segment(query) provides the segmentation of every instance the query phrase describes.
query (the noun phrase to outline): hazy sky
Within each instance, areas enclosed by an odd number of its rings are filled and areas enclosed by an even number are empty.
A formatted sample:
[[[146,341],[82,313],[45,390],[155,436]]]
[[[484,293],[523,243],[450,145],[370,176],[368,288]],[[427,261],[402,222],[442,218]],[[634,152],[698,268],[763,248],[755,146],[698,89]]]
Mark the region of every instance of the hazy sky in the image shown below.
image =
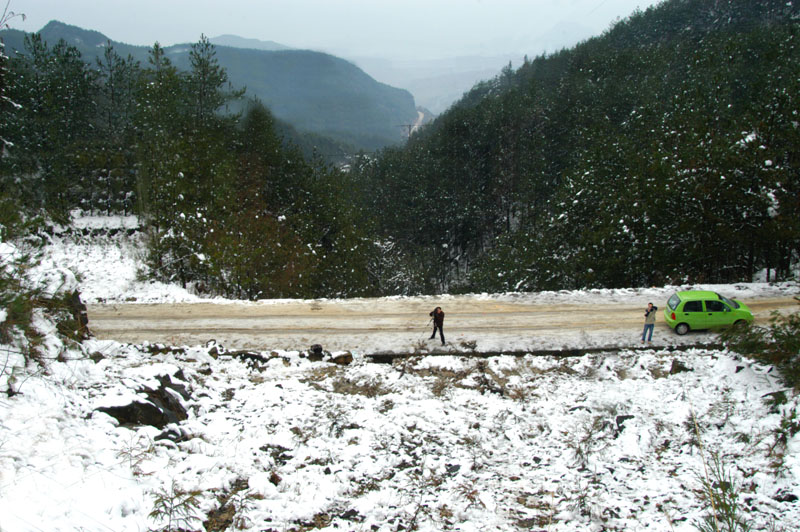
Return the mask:
[[[652,0],[215,0],[11,0],[9,10],[26,15],[26,20],[13,19],[11,28],[35,32],[54,19],[70,24],[99,31],[114,41],[149,46],[157,41],[164,45],[197,41],[201,34],[211,37],[227,34],[278,42],[293,47],[320,50],[343,56],[378,56],[390,58],[421,59],[477,54],[488,55],[520,53],[536,56],[547,46],[549,51],[602,32],[618,17],[628,17],[637,7],[643,10],[661,1]]]

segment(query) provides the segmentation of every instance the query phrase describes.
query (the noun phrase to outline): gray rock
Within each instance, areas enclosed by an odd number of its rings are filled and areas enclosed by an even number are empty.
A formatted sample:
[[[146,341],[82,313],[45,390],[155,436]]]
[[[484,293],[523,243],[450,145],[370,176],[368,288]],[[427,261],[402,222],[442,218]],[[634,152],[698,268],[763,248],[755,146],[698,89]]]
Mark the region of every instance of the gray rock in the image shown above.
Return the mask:
[[[160,386],[155,390],[148,388],[138,389],[136,393],[142,393],[146,396],[146,400],[137,400],[123,406],[107,407],[101,407],[96,410],[102,412],[118,420],[120,424],[133,426],[148,425],[161,429],[171,423],[178,423],[189,417],[180,399],[187,400],[191,397],[183,384],[174,383],[169,375],[158,376]]]

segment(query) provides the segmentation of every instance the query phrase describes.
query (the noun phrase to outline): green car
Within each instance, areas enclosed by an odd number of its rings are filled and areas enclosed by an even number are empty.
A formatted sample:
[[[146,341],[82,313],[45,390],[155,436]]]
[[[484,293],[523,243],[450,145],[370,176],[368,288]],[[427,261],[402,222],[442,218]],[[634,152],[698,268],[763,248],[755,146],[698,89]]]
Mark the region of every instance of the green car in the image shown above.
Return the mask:
[[[731,300],[715,292],[709,291],[692,290],[677,292],[670,297],[667,303],[667,307],[664,311],[664,316],[667,323],[678,335],[683,335],[692,330],[713,329],[753,322],[753,316],[749,308],[739,301]]]

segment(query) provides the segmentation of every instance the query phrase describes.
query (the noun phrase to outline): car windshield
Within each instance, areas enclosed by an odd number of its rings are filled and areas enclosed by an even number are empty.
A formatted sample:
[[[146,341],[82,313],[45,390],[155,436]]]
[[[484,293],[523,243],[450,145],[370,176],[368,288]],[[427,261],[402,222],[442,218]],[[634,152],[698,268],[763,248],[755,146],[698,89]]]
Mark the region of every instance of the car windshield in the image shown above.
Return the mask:
[[[734,309],[738,309],[739,308],[739,304],[734,301],[727,298],[719,294],[716,294],[719,298],[722,301],[732,308]]]
[[[677,307],[680,302],[680,298],[677,294],[673,294],[669,299],[667,303],[670,309],[674,311]]]

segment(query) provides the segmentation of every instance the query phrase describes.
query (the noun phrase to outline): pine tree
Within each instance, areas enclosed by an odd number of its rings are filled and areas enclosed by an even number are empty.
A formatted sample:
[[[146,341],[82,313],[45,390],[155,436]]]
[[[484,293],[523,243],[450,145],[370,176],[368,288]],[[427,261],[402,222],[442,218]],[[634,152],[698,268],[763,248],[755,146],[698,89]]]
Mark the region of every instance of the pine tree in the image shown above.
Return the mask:
[[[93,209],[103,210],[108,213],[117,212],[127,212],[133,209],[135,182],[135,162],[133,120],[137,101],[136,96],[137,86],[141,72],[140,65],[130,55],[124,59],[119,56],[108,40],[102,57],[96,60],[98,91],[97,106],[98,112],[96,129],[98,133],[92,146],[90,174],[97,184],[89,187],[93,192],[91,205]]]
[[[96,75],[83,61],[78,50],[62,40],[50,49],[38,33],[25,38],[26,53],[14,59],[12,65],[18,80],[14,88],[13,97],[22,108],[11,117],[12,139],[16,147],[9,163],[22,182],[25,196],[31,199],[31,204],[48,210],[52,216],[65,218],[69,209],[80,206],[84,194],[82,181],[86,156],[86,145],[92,134],[95,107]]]

